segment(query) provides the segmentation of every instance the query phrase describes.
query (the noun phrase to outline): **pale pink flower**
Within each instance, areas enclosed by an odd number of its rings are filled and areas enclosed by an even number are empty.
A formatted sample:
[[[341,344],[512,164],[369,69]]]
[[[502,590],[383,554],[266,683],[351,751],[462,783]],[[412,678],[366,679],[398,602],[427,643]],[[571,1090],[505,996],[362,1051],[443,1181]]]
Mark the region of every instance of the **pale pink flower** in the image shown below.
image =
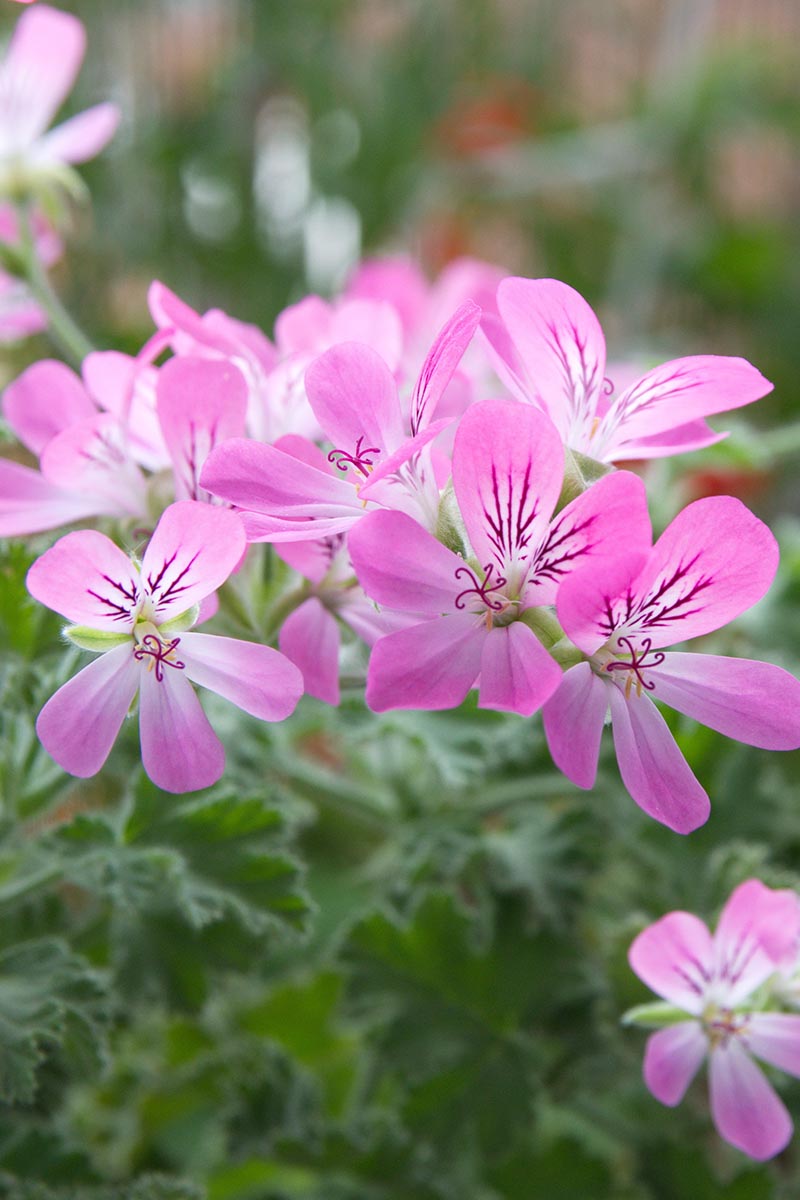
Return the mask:
[[[66,632],[78,645],[99,654],[97,658],[55,693],[40,712],[36,730],[44,747],[65,770],[80,777],[91,776],[101,769],[135,697],[139,693],[139,725],[143,764],[149,778],[166,791],[185,792],[212,785],[224,772],[224,754],[190,683],[210,689],[252,715],[268,721],[282,720],[292,712],[303,690],[301,673],[279,652],[263,645],[188,631],[198,620],[200,604],[228,578],[245,553],[246,539],[239,518],[231,511],[192,501],[172,504],[162,515],[139,566],[102,533],[84,530],[66,535],[32,565],[26,581],[32,596],[76,624]]]
[[[716,630],[755,604],[768,590],[778,565],[778,545],[768,528],[734,498],[712,496],[689,505],[674,520],[650,550],[629,550],[621,538],[619,552],[590,570],[579,570],[562,583],[556,603],[562,629],[588,660],[570,668],[543,712],[545,731],[554,761],[575,784],[588,789],[594,785],[603,725],[610,707],[615,747],[622,779],[633,798],[649,815],[684,834],[706,821],[710,804],[653,701],[658,700],[720,732],[745,743],[768,749],[792,749],[800,746],[800,682],[778,666],[744,659],[689,653],[667,653],[663,648]]]
[[[658,457],[707,446],[720,439],[703,418],[751,403],[771,391],[773,386],[748,361],[735,357],[699,355],[669,361],[652,370],[613,398],[614,384],[606,376],[606,347],[600,324],[587,302],[569,285],[553,279],[529,279],[509,277],[500,284],[497,295],[499,318],[486,317],[482,326],[498,373],[517,399],[536,405],[549,415],[567,446],[599,461],[610,462]]]
[[[115,104],[101,103],[71,118],[47,133],[48,127],[73,85],[85,53],[85,31],[82,22],[73,15],[40,4],[20,16],[0,68],[0,185],[4,191],[17,191],[39,176],[58,175],[63,165],[83,162],[99,153],[113,136],[119,120],[119,112]]]
[[[800,904],[791,890],[773,890],[753,878],[738,887],[726,903],[713,938],[703,921],[688,912],[673,911],[642,931],[630,946],[629,959],[633,971],[664,1000],[690,1016],[649,1036],[644,1061],[644,1080],[651,1093],[666,1106],[679,1104],[703,1061],[708,1058],[711,1113],[718,1132],[723,1138],[756,1160],[766,1160],[785,1148],[794,1130],[787,1110],[753,1059],[757,1058],[795,1076],[800,1076],[800,1016],[765,1010],[766,1000],[758,1001],[756,991],[788,962],[796,960],[800,931]]]

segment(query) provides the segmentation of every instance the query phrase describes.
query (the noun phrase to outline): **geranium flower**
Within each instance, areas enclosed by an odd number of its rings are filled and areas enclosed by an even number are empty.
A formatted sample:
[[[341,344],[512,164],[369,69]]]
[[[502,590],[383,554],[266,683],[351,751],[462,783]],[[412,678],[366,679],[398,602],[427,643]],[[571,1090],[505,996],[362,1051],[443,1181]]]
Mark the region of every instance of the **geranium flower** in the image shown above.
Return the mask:
[[[184,632],[197,622],[200,602],[217,589],[238,565],[247,545],[240,519],[233,512],[194,501],[181,501],[164,510],[139,566],[99,531],[80,531],[66,535],[32,565],[26,580],[34,598],[77,624],[66,631],[75,643],[100,655],[54,694],[39,714],[36,731],[47,752],[69,773],[86,778],[100,770],[137,693],[143,766],[154,783],[170,792],[185,792],[208,786],[221,778],[225,756],[190,683],[215,691],[245,711],[266,721],[282,720],[293,711],[303,690],[301,672],[279,652],[266,646],[212,635]]]
[[[85,53],[85,29],[79,18],[42,4],[21,14],[0,68],[0,191],[13,195],[25,194],[38,177],[51,175],[58,178],[64,165],[83,162],[99,153],[113,136],[119,120],[119,110],[113,103],[101,103],[71,118],[51,131],[46,132],[55,114],[73,85]]]
[[[773,890],[753,878],[738,887],[726,903],[713,938],[703,921],[688,912],[673,911],[642,931],[629,948],[629,964],[643,982],[676,1009],[675,1022],[649,1036],[644,1059],[644,1080],[651,1093],[666,1106],[679,1104],[702,1062],[708,1057],[711,1114],[721,1137],[755,1159],[765,1160],[780,1152],[791,1138],[793,1126],[787,1110],[752,1057],[800,1077],[800,1015],[763,1010],[769,1000],[757,998],[757,991],[774,973],[796,959],[800,932],[800,904],[791,890]],[[680,1010],[690,1015],[690,1020],[679,1020]]]
[[[708,355],[691,356],[663,363],[613,397],[614,383],[606,377],[606,347],[601,327],[591,307],[573,288],[558,280],[508,278],[501,283],[496,297],[500,318],[486,317],[482,324],[499,375],[517,398],[536,405],[549,415],[568,447],[604,463],[658,457],[706,446],[720,439],[703,418],[749,404],[771,391],[773,386],[743,358]]]
[[[468,560],[446,547],[406,514],[381,511],[369,514],[351,531],[349,543],[353,564],[365,592],[386,609],[419,615],[419,623],[379,639],[372,650],[366,695],[368,704],[377,711],[393,708],[443,709],[460,704],[479,678],[479,706],[532,715],[558,687],[562,671],[525,620],[537,606],[553,604],[560,581],[572,570],[604,554],[620,541],[633,546],[642,545],[648,525],[644,489],[640,479],[625,471],[607,475],[552,518],[562,485],[564,454],[558,433],[546,417],[531,407],[501,400],[482,402],[467,410],[456,435],[453,462],[454,491],[474,556]]]
[[[687,833],[707,820],[710,804],[653,701],[657,700],[743,743],[769,749],[792,749],[800,746],[800,682],[777,666],[743,659],[688,653],[666,653],[664,647],[714,631],[755,604],[767,592],[778,565],[778,546],[770,530],[735,498],[714,496],[691,503],[673,521],[649,552],[621,552],[591,570],[581,569],[563,582],[557,598],[558,617],[566,634],[588,659],[570,668],[542,713],[553,760],[576,785],[589,789],[595,781],[603,725],[610,707],[616,753],[622,778],[632,797],[647,813],[678,832]]]

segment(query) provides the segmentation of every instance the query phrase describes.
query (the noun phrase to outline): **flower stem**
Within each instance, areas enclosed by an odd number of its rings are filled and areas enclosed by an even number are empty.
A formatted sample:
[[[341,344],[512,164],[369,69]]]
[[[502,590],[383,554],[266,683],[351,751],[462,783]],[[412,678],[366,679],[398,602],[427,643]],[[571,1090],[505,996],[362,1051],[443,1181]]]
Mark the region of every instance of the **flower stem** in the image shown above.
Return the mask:
[[[34,235],[28,211],[22,208],[19,212],[20,242],[20,256],[22,272],[33,297],[48,316],[48,333],[52,341],[71,363],[79,368],[87,355],[92,352],[95,348],[61,302],[54,290],[36,251]]]

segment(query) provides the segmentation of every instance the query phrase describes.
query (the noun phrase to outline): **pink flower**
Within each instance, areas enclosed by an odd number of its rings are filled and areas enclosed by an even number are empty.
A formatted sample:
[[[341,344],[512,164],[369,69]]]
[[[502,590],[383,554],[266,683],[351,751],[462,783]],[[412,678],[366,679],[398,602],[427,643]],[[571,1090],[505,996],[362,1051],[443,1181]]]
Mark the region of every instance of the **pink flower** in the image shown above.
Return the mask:
[[[371,503],[412,513],[429,526],[435,526],[439,495],[433,471],[422,453],[451,419],[430,420],[477,326],[481,310],[469,303],[458,310],[437,336],[421,371],[412,398],[409,437],[395,378],[382,358],[368,345],[352,342],[335,346],[316,359],[305,374],[306,389],[315,417],[333,447],[326,462],[318,463],[312,452],[300,453],[294,438],[292,452],[253,441],[232,438],[210,455],[200,481],[205,489],[242,510],[250,541],[293,541],[326,537],[345,531],[363,518],[366,506]]]
[[[591,569],[578,571],[561,585],[556,605],[562,629],[588,659],[569,669],[542,715],[553,760],[576,785],[589,789],[595,780],[602,731],[609,706],[620,773],[631,796],[647,813],[678,832],[687,833],[706,821],[710,804],[653,701],[657,700],[743,743],[769,749],[791,749],[800,746],[800,682],[777,666],[748,660],[686,653],[665,653],[664,647],[714,631],[755,604],[766,592],[778,567],[778,547],[768,528],[731,496],[699,499],[681,512],[649,551],[622,552]]]
[[[561,679],[561,670],[526,620],[537,606],[553,604],[560,581],[573,569],[607,552],[621,539],[634,546],[642,544],[648,525],[643,484],[629,472],[607,475],[553,518],[562,483],[564,454],[558,434],[546,417],[530,407],[503,400],[481,402],[468,410],[457,431],[453,460],[454,491],[473,553],[469,560],[453,552],[404,513],[372,512],[351,531],[349,543],[353,564],[366,593],[387,609],[418,615],[420,622],[380,639],[372,650],[366,700],[377,711],[393,708],[445,709],[460,704],[479,678],[479,706],[531,715],[553,694]]]
[[[603,462],[658,457],[709,445],[720,439],[703,418],[751,403],[768,393],[773,387],[750,363],[740,358],[706,355],[675,359],[652,370],[612,399],[613,385],[606,377],[606,352],[603,334],[596,316],[584,299],[565,283],[550,279],[511,278],[502,281],[496,294],[500,318],[485,317],[483,327],[499,375],[518,399],[535,404],[550,416],[568,447]]]
[[[67,534],[31,566],[26,580],[33,597],[77,624],[66,632],[80,646],[99,654],[97,658],[55,693],[40,712],[36,728],[43,746],[66,771],[81,777],[93,776],[102,766],[138,692],[143,767],[159,788],[182,793],[211,785],[222,776],[225,756],[189,681],[218,693],[248,713],[267,721],[282,720],[292,712],[303,690],[301,673],[280,652],[261,645],[211,635],[184,632],[197,622],[200,603],[224,582],[241,560],[247,544],[239,518],[233,512],[188,500],[173,504],[162,515],[139,566],[105,536],[92,530]]]
[[[713,938],[703,921],[688,912],[673,911],[642,931],[630,947],[629,962],[635,973],[663,999],[692,1018],[668,1025],[649,1037],[644,1060],[644,1079],[649,1090],[663,1105],[678,1105],[704,1059],[708,1058],[711,1113],[718,1132],[723,1138],[756,1160],[765,1160],[780,1152],[788,1143],[793,1127],[789,1113],[751,1056],[800,1077],[800,1016],[764,1010],[768,1000],[756,998],[755,992],[779,969],[796,958],[800,931],[800,907],[796,894],[788,890],[772,890],[753,878],[739,886],[726,903]]]
[[[99,104],[71,118],[50,132],[45,131],[73,85],[85,53],[85,33],[83,24],[75,17],[40,3],[20,16],[0,70],[0,177],[4,190],[17,190],[39,175],[58,174],[62,165],[83,162],[99,153],[113,136],[119,120],[118,108],[110,103]]]

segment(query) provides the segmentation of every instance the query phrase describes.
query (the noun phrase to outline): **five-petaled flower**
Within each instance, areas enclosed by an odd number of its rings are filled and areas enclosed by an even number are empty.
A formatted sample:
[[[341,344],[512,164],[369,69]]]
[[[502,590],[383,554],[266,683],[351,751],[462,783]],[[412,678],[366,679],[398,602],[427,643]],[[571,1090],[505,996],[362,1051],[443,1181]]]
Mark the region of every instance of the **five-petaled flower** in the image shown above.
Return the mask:
[[[573,782],[586,789],[594,785],[603,726],[610,707],[616,753],[622,778],[632,797],[647,813],[679,832],[688,833],[708,819],[709,802],[653,701],[658,700],[712,728],[749,745],[782,750],[800,747],[800,682],[776,665],[741,659],[689,653],[664,653],[663,647],[716,630],[755,604],[766,592],[777,568],[778,548],[771,531],[735,498],[717,497],[696,501],[681,512],[650,550],[630,548],[591,568],[577,571],[562,583],[557,600],[558,617],[566,634],[588,659],[566,671],[560,686],[543,710],[545,731],[554,761]]]
[[[726,903],[713,938],[703,921],[688,912],[673,911],[643,930],[630,946],[629,959],[633,971],[654,991],[677,1010],[669,1016],[673,1022],[649,1036],[644,1061],[644,1080],[650,1092],[663,1103],[672,1107],[679,1104],[702,1062],[708,1057],[711,1113],[719,1135],[758,1161],[769,1158],[784,1149],[792,1134],[792,1118],[751,1056],[800,1077],[800,1015],[767,1010],[769,999],[755,995],[771,976],[796,960],[800,938],[800,902],[792,890],[772,890],[754,878],[738,886]]]
[[[303,690],[301,673],[283,654],[269,647],[226,637],[187,632],[197,620],[199,604],[224,582],[242,558],[247,544],[240,519],[233,512],[194,501],[181,501],[164,510],[139,566],[103,534],[93,531],[72,532],[61,539],[30,567],[27,582],[32,596],[77,624],[66,630],[75,643],[100,655],[55,693],[40,712],[36,729],[44,747],[65,770],[82,778],[95,774],[102,766],[138,691],[140,736],[144,768],[157,785],[171,792],[191,791],[217,782],[224,769],[224,752],[191,686],[192,682],[216,692],[248,713],[267,721],[281,721],[293,711]]]

